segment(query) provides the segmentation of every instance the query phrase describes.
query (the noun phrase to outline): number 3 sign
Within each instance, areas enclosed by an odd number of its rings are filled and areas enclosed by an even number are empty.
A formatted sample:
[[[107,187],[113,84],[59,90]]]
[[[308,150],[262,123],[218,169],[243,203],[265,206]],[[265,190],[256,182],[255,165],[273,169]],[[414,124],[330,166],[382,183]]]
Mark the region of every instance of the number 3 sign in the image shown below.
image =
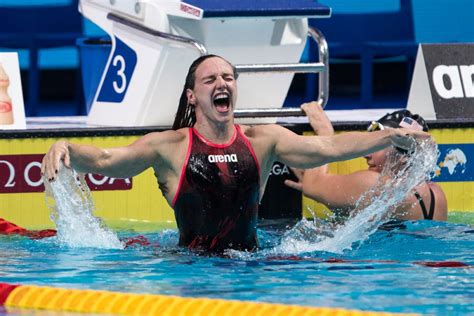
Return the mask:
[[[102,102],[108,102],[121,103],[125,95],[133,73],[137,60],[136,53],[129,47],[115,36],[115,49],[111,61],[108,65],[108,68],[98,96],[97,101]]]

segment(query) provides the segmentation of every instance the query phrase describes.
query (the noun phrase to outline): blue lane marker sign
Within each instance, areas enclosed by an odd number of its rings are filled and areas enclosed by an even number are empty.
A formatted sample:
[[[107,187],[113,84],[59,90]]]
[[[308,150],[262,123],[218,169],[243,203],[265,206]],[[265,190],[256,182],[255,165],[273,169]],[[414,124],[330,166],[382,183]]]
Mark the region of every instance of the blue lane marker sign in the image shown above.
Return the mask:
[[[116,44],[112,59],[108,66],[105,78],[103,82],[98,96],[97,101],[102,102],[110,102],[119,103],[123,100],[127,90],[135,68],[137,60],[137,56],[134,50],[132,49],[119,39],[120,38],[115,37]]]

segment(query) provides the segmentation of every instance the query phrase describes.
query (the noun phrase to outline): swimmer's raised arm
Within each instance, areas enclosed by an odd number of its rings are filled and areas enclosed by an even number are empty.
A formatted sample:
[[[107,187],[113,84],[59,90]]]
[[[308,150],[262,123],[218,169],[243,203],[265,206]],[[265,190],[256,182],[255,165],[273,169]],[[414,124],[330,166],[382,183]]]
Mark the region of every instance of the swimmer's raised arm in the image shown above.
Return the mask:
[[[52,145],[50,149],[43,159],[42,166],[42,173],[50,180],[54,180],[56,174],[59,170],[60,162],[63,161],[66,167],[71,167],[80,172],[87,173],[96,173],[117,178],[125,178],[134,176],[138,174],[162,160],[171,156],[171,152],[169,148],[173,148],[173,143],[182,138],[181,133],[174,131],[166,131],[147,134],[128,146],[112,148],[101,148],[88,145],[74,144],[67,141],[59,141]]]
[[[385,148],[391,145],[405,149],[411,150],[415,144],[415,139],[425,139],[430,137],[429,133],[405,129],[395,129],[387,128],[384,130],[370,133],[364,132],[349,132],[331,136],[301,136],[294,133],[289,130],[277,125],[269,126],[268,133],[272,135],[274,143],[274,159],[280,161],[293,167],[302,168],[313,168],[331,162],[351,159],[365,155]]]

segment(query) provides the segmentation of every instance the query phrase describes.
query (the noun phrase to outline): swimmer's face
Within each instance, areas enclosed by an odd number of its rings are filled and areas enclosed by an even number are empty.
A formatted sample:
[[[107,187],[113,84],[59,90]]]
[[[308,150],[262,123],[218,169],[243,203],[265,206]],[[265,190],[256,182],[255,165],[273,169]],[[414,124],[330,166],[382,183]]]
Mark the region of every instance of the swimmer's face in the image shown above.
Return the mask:
[[[381,172],[385,163],[387,159],[388,149],[384,149],[368,155],[364,156],[368,165],[368,169],[373,171],[380,172]]]
[[[196,118],[204,117],[213,121],[221,122],[225,122],[233,118],[233,110],[235,105],[237,94],[236,80],[232,66],[228,62],[221,58],[217,57],[212,57],[201,63],[196,70],[195,75],[195,84],[193,89],[187,89],[188,102],[194,105],[196,110]]]

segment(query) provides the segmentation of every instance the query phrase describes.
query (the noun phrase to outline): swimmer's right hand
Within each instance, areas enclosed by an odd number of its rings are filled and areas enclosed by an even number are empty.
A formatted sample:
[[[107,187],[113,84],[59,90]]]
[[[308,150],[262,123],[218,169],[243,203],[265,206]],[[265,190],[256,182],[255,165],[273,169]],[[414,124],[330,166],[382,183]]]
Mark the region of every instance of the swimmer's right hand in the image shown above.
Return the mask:
[[[66,141],[59,141],[54,143],[46,154],[43,158],[42,162],[41,171],[43,178],[49,181],[54,181],[56,176],[59,171],[60,166],[62,161],[67,168],[71,168],[70,158],[69,151],[69,143]]]

